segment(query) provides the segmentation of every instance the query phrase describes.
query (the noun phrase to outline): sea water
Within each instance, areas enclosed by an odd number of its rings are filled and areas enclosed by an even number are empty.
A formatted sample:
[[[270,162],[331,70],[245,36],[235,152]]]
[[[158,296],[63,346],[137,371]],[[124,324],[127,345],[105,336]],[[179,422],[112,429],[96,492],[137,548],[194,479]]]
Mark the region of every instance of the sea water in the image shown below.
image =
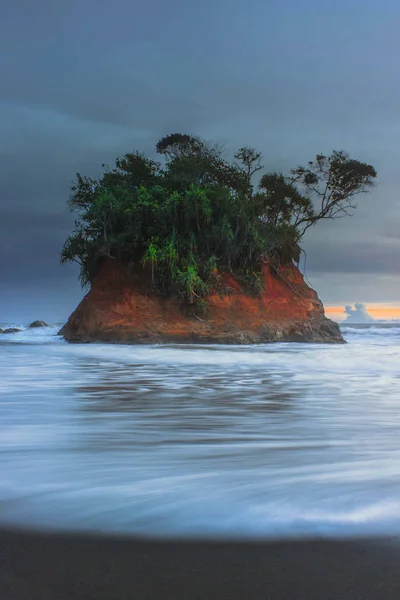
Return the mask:
[[[59,325],[0,336],[0,525],[66,530],[105,531],[148,536],[247,537],[345,536],[400,533],[400,323],[376,324],[367,327],[342,326],[347,345],[278,344],[243,346],[67,344],[57,334]]]

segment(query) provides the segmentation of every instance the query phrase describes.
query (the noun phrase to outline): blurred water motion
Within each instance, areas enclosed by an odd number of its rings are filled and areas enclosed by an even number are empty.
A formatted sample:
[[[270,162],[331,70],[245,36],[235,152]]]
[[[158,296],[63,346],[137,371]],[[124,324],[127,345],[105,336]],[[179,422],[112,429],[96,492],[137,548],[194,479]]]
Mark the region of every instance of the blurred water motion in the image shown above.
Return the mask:
[[[68,345],[54,335],[56,328],[38,332],[24,332],[0,341],[0,523],[54,528],[130,532],[148,535],[252,536],[335,535],[381,533],[400,533],[400,328],[392,327],[345,328],[346,346],[273,345],[249,347]]]

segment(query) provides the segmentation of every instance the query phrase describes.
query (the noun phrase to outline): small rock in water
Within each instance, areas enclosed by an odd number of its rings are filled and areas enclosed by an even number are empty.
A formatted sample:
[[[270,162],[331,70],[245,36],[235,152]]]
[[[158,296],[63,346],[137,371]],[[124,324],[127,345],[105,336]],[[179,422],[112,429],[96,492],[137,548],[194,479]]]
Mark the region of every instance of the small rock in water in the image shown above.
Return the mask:
[[[0,329],[0,333],[3,333],[4,330],[1,328]]]
[[[8,328],[3,331],[4,335],[5,334],[21,332],[22,330],[23,329],[15,328]]]
[[[45,322],[40,320],[37,320],[33,322],[29,325],[29,328],[37,328],[42,327],[46,327],[49,325]]]

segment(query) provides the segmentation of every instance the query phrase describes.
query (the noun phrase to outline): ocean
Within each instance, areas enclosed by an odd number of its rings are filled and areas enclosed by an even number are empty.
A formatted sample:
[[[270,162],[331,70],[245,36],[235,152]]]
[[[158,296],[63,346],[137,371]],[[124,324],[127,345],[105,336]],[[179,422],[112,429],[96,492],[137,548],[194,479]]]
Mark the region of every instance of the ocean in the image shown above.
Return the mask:
[[[276,344],[252,346],[215,346],[67,344],[57,334],[61,324],[0,336],[0,526],[53,530],[130,534],[148,537],[244,538],[255,539],[400,535],[400,323],[376,323],[366,326],[341,326],[347,345]]]

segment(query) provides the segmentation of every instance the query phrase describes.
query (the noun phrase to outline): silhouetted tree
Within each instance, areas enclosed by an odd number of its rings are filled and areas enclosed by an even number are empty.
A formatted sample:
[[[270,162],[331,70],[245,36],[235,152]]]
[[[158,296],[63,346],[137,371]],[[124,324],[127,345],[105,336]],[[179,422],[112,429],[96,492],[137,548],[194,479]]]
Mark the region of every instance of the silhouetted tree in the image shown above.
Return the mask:
[[[291,181],[302,188],[312,203],[312,212],[301,217],[296,224],[299,229],[300,238],[304,235],[305,231],[321,219],[334,219],[351,215],[356,207],[354,200],[356,195],[370,191],[374,184],[374,180],[377,175],[375,168],[370,165],[351,158],[345,151],[335,151],[329,156],[317,155],[315,160],[308,163],[307,167],[300,166],[291,171]]]

